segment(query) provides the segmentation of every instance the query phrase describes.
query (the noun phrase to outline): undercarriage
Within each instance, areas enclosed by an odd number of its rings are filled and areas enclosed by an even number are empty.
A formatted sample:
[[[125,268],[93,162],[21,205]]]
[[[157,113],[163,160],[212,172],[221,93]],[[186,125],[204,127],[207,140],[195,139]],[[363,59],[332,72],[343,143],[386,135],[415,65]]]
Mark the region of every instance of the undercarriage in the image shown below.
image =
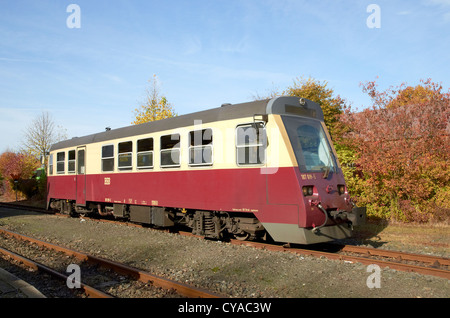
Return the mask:
[[[63,214],[68,214],[73,216],[80,215],[96,214],[102,216],[108,216],[127,221],[161,227],[185,226],[191,229],[193,234],[215,239],[235,238],[241,240],[253,240],[259,238],[267,238],[267,233],[260,221],[251,213],[238,213],[211,211],[203,211],[161,207],[128,205],[124,204],[107,204],[103,203],[87,202],[85,206],[76,205],[75,201],[65,200],[52,200],[50,203],[50,208],[58,211]]]

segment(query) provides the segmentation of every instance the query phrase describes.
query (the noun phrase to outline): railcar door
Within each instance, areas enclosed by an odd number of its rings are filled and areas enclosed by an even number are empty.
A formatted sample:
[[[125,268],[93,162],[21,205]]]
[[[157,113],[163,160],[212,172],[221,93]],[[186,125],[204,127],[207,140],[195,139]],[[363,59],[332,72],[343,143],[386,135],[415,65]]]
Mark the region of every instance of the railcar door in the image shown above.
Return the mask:
[[[76,201],[77,205],[82,205],[82,206],[86,205],[86,147],[84,146],[82,147],[78,147],[77,150],[77,165],[76,186],[77,190],[76,197]]]

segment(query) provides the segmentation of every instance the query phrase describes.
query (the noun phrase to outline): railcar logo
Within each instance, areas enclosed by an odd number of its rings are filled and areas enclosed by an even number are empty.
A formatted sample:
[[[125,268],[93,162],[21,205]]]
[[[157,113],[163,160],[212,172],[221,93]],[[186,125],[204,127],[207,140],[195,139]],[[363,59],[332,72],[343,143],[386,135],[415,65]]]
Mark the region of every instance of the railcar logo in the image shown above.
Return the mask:
[[[105,178],[105,183],[104,181],[105,185],[111,185],[111,178]]]

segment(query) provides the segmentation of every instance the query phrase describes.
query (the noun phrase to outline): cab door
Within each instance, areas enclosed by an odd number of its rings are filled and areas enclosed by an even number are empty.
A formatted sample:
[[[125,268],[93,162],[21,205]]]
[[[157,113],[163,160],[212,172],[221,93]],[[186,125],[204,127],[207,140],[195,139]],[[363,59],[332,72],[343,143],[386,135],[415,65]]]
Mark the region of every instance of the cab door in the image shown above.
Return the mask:
[[[86,205],[86,146],[82,146],[77,148],[77,168],[76,173],[77,171],[76,178],[76,204],[84,206]]]

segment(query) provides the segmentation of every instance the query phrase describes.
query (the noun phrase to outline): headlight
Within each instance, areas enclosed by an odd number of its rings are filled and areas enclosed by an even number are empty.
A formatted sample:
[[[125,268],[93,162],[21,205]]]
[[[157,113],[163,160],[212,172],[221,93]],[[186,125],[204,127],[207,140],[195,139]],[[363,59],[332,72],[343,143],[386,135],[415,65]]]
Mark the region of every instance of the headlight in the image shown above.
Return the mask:
[[[338,191],[339,195],[345,194],[346,190],[346,189],[345,185],[338,185]]]
[[[309,196],[313,195],[314,191],[313,191],[314,186],[303,186],[302,191],[303,191],[303,195],[305,196]]]

